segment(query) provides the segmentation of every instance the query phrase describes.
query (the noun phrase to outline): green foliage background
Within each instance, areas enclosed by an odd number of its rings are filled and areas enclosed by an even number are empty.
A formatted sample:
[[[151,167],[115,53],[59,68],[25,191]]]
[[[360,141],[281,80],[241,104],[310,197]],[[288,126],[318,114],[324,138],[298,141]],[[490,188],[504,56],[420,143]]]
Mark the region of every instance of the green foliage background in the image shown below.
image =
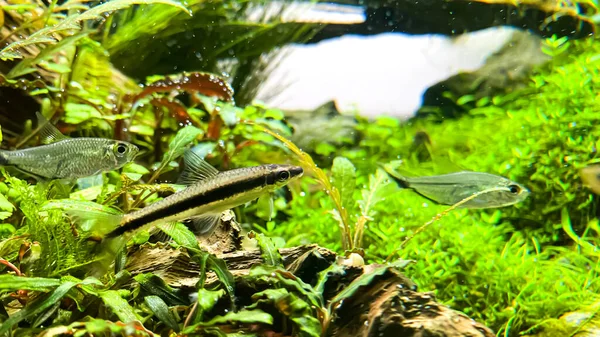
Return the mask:
[[[313,243],[344,253],[344,237],[354,238],[354,248],[363,248],[367,262],[382,262],[412,232],[445,209],[388,182],[378,165],[400,160],[399,169],[413,175],[444,173],[464,169],[503,175],[528,187],[533,194],[523,204],[496,210],[459,210],[451,212],[411,240],[398,256],[417,261],[404,271],[425,291],[434,291],[439,300],[492,327],[498,334],[512,336],[549,327],[570,334],[577,328],[562,325],[556,318],[565,312],[597,307],[600,295],[598,252],[600,230],[597,217],[598,198],[580,183],[579,169],[598,162],[600,131],[597,103],[600,66],[600,43],[593,39],[575,41],[553,38],[546,41],[545,50],[553,60],[533,73],[526,89],[476,101],[467,95],[456,101],[469,111],[455,120],[432,116],[403,123],[391,118],[359,119],[355,131],[358,141],[343,139],[341,148],[319,143],[311,159],[299,156],[255,124],[264,125],[288,138],[294,135],[282,112],[255,104],[243,107],[217,101],[194,91],[192,100],[166,93],[148,95],[135,104],[123,98],[140,93],[138,84],[164,79],[166,68],[155,67],[171,51],[163,49],[142,62],[157,72],[148,74],[138,68],[130,53],[138,42],[150,49],[147,37],[166,24],[165,17],[172,14],[182,26],[189,15],[180,8],[164,5],[147,6],[158,26],[136,24],[145,12],[131,8],[108,17],[117,28],[103,30],[90,23],[68,31],[50,30],[48,36],[70,36],[57,43],[45,39],[30,43],[45,50],[45,55],[2,54],[10,58],[24,57],[3,75],[5,85],[22,85],[39,103],[45,115],[56,115],[60,126],[74,137],[84,135],[128,139],[143,149],[140,157],[121,171],[103,174],[101,179],[81,179],[73,189],[58,182],[33,184],[7,173],[1,186],[0,257],[14,264],[27,276],[53,278],[52,286],[22,285],[20,289],[49,292],[48,297],[68,294],[77,300],[71,289],[77,285],[86,294],[114,304],[106,318],[129,320],[152,314],[169,327],[178,326],[162,309],[175,306],[147,295],[144,300],[137,296],[147,282],[161,283],[150,277],[135,277],[140,286],[132,293],[114,286],[124,274],[107,276],[101,281],[85,278],[86,267],[93,258],[89,233],[77,231],[60,211],[44,209],[45,202],[67,198],[111,206],[125,212],[161,199],[155,192],[174,191],[178,186],[153,183],[157,180],[171,182],[178,174],[181,154],[189,142],[220,170],[266,163],[301,162],[309,172],[300,183],[289,186],[292,195],[277,194],[273,221],[258,204],[236,211],[245,229],[253,229],[273,239],[276,247]],[[306,25],[282,25],[275,21],[261,25],[239,22],[231,2],[217,2],[209,9],[199,1],[188,4],[200,17],[194,27],[205,41],[213,39],[219,42],[218,52],[205,54],[203,60],[174,59],[175,66],[214,71],[219,60],[233,56],[238,58],[240,74],[249,73],[260,54],[288,41],[308,36],[316,28]],[[280,286],[276,292],[262,295],[309,303],[318,295],[311,293],[294,294],[284,276],[267,281]],[[69,325],[77,329],[122,331],[100,319],[83,324],[60,315],[53,323]],[[152,98],[167,98],[185,108],[186,120],[181,122],[169,107],[154,104]],[[31,139],[31,123],[21,134],[5,137],[5,143],[12,146]],[[39,10],[49,16],[48,27],[60,25],[64,13],[50,7]],[[270,323],[262,313],[245,313],[249,316],[231,318],[243,322]],[[213,306],[226,295],[224,290],[203,290]],[[161,39],[183,37],[175,24],[162,32]],[[229,45],[221,35],[230,31],[232,21],[237,25],[235,43]],[[117,70],[112,61],[137,76],[156,75],[136,81]],[[275,28],[286,30],[280,41],[266,43]],[[34,86],[30,74],[44,74],[44,87]],[[215,326],[221,321],[198,318],[197,326]],[[256,270],[255,279],[267,280],[270,268]],[[12,288],[0,288],[4,302],[9,301]],[[138,244],[148,241],[149,233],[142,233],[133,240]],[[431,143],[417,143],[414,137],[426,133]],[[314,314],[306,303],[296,314]],[[184,243],[187,234],[181,234],[179,245],[194,250]],[[26,14],[30,7],[7,8]],[[250,77],[238,76],[235,81],[245,84]],[[17,254],[23,245],[29,248],[24,256]],[[235,6],[248,6],[251,2],[238,2]],[[312,159],[323,171],[313,169]],[[167,294],[175,292],[161,284]],[[118,1],[124,7],[134,2]],[[30,34],[40,27],[29,26]],[[216,271],[220,263],[211,260]]]

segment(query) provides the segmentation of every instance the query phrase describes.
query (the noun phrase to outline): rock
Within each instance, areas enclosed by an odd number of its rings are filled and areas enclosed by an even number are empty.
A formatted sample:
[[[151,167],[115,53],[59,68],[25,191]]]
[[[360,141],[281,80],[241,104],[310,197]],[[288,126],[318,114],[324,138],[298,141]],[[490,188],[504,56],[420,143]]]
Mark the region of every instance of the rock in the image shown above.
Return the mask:
[[[532,69],[550,60],[550,57],[543,53],[541,49],[542,42],[540,38],[527,32],[515,30],[510,39],[502,48],[487,58],[486,63],[477,71],[460,73],[434,85],[424,92],[422,106],[416,114],[421,116],[433,113],[440,114],[446,117],[452,117],[466,108],[458,106],[455,101],[444,96],[444,92],[450,92],[455,99],[465,95],[473,95],[475,100],[485,97],[491,97],[495,95],[508,92],[526,86]]]

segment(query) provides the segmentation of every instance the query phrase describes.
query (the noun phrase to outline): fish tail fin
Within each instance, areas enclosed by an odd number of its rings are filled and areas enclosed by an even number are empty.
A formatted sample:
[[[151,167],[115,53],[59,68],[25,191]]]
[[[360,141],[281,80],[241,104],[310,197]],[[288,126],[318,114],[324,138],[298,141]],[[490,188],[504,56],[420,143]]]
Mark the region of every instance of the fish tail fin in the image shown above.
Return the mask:
[[[43,205],[41,209],[42,211],[55,209],[60,210],[68,216],[72,222],[77,224],[80,229],[88,233],[92,236],[104,237],[118,227],[123,217],[123,214],[111,208],[94,202],[65,199],[50,201]]]
[[[10,164],[9,162],[8,155],[8,151],[4,150],[0,150],[0,166],[5,166]]]
[[[120,236],[108,237],[104,238],[100,244],[97,255],[98,257],[98,262],[94,272],[105,274],[109,269],[113,263],[117,264],[116,259],[121,250],[125,249],[128,240],[128,236],[122,235]]]
[[[113,264],[114,263],[115,274],[124,267],[124,262],[120,264],[118,260],[119,254],[126,247],[127,239],[123,236],[119,236],[115,237],[104,238],[96,248],[95,251],[95,257],[94,261],[90,266],[88,273],[89,276],[100,278],[106,275]]]

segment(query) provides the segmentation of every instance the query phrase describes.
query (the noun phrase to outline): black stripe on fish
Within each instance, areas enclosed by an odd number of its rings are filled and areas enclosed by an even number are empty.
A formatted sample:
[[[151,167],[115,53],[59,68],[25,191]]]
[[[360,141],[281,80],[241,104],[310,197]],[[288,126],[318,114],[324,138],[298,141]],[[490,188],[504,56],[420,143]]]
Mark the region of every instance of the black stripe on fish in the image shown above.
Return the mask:
[[[141,227],[147,224],[188,210],[194,208],[221,200],[227,199],[265,185],[268,179],[274,175],[270,174],[265,177],[264,175],[257,176],[244,181],[239,181],[224,185],[211,190],[203,194],[196,195],[189,198],[181,199],[176,201],[163,210],[148,213],[130,220],[108,234],[107,237],[115,237],[124,234],[124,233]]]

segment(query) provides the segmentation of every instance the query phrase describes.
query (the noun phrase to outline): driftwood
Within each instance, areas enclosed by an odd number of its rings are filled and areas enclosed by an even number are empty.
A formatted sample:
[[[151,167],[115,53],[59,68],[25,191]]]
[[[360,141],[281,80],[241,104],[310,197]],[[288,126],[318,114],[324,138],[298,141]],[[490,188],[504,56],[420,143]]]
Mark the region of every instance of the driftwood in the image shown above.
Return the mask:
[[[555,0],[425,0],[418,1],[409,0],[373,0],[366,3],[366,21],[356,24],[328,24],[309,41],[312,43],[349,34],[358,35],[371,35],[390,32],[413,34],[433,34],[456,35],[497,26],[510,26],[530,31],[543,37],[549,37],[553,35],[575,38],[585,38],[594,33],[594,24],[589,20],[578,13],[586,13],[577,7],[583,4],[576,4],[565,6],[565,1]],[[343,2],[358,5],[364,3],[357,0],[352,0]]]
[[[358,337],[425,336],[453,337],[464,336],[475,336],[490,337],[495,336],[491,330],[462,314],[436,302],[432,293],[419,292],[412,281],[398,271],[390,268],[383,273],[374,277],[371,281],[342,302],[334,306],[331,319],[324,336]],[[382,265],[369,265],[365,266],[347,263],[353,259],[345,260],[329,250],[315,245],[306,245],[298,247],[279,249],[286,269],[307,283],[315,285],[318,273],[335,263],[343,264],[344,274],[329,277],[322,296],[327,302],[363,273],[367,274]],[[195,287],[199,277],[199,265],[191,260],[185,249],[175,249],[168,245],[160,244],[146,244],[133,250],[129,254],[127,270],[134,275],[150,272],[160,277],[170,286],[182,289]],[[235,247],[240,247],[239,228],[230,215],[224,213],[220,226],[215,234],[218,239],[213,238],[204,245],[226,262],[228,268],[237,280],[248,273],[253,265],[264,263],[259,249],[240,250],[230,251]],[[252,296],[243,285],[236,293],[237,297]],[[217,281],[216,276],[209,273],[206,282],[207,287]],[[363,262],[361,257],[353,262]]]

